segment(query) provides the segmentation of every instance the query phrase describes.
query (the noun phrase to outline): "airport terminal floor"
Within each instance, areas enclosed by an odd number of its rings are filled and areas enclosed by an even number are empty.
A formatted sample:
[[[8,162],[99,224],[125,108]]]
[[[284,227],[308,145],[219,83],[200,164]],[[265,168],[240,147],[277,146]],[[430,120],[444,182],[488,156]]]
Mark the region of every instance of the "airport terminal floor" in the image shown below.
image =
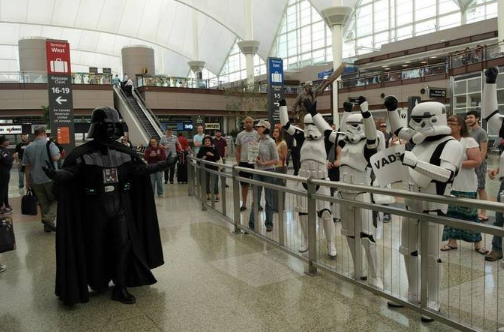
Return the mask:
[[[69,307],[62,304],[54,294],[55,274],[55,233],[44,233],[38,216],[24,216],[20,214],[20,192],[17,186],[17,173],[13,172],[10,184],[17,241],[17,250],[0,255],[0,262],[7,265],[7,270],[0,274],[0,331],[312,331],[452,331],[453,329],[439,322],[421,323],[419,314],[408,309],[390,310],[386,300],[324,272],[315,277],[305,274],[303,263],[249,235],[235,235],[231,226],[213,211],[201,211],[201,203],[187,193],[187,184],[165,185],[165,197],[155,199],[160,224],[165,264],[153,271],[158,281],[155,285],[129,289],[138,298],[135,305],[126,305],[110,300],[110,292],[97,294],[92,292],[90,302]],[[478,280],[484,280],[495,272],[496,262],[490,267],[459,267],[470,273],[476,271]],[[493,197],[497,189],[491,180],[488,196]],[[491,285],[486,285],[485,292],[491,292]],[[485,237],[488,249],[490,237]],[[459,283],[467,282],[463,275]],[[492,156],[490,164],[496,162]]]

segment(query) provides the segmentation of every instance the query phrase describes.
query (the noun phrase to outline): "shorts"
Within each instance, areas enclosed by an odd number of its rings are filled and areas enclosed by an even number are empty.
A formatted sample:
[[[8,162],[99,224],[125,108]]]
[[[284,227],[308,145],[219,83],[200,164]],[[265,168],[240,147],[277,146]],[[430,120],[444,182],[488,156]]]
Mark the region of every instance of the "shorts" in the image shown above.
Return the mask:
[[[486,182],[487,168],[487,164],[486,159],[482,164],[475,169],[475,172],[477,176],[478,185],[477,189],[480,190],[486,189],[485,188]]]
[[[240,171],[239,174],[240,177],[251,179],[253,178],[253,174],[251,173]],[[251,164],[247,162],[240,162],[238,166],[253,169],[255,169],[254,164]],[[242,186],[247,185],[249,185],[249,183],[245,182],[240,182],[240,183]]]

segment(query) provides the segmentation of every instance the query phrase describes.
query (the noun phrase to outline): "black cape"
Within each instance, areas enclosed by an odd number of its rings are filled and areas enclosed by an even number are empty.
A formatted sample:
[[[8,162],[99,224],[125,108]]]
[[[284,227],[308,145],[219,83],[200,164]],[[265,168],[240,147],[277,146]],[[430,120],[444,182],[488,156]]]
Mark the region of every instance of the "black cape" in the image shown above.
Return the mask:
[[[86,238],[89,234],[85,228],[88,218],[88,212],[83,203],[86,199],[84,189],[78,178],[71,181],[57,183],[58,202],[56,244],[56,294],[64,303],[69,304],[89,301],[88,284],[92,289],[101,285],[92,285],[88,278],[89,272],[97,267],[88,265],[94,262],[88,257],[99,257],[101,252],[104,256],[109,251],[113,251],[112,245],[100,248],[90,247]],[[131,242],[131,260],[128,265],[127,280],[127,286],[131,287],[154,284],[156,280],[149,270],[164,264],[162,248],[155,204],[149,174],[145,174],[130,178],[131,190],[121,192],[121,197],[126,213],[129,235]],[[76,165],[79,157],[97,148],[96,142],[89,142],[74,149],[64,162],[63,169]],[[144,163],[134,151],[122,144],[115,142],[109,147],[131,155],[133,165],[141,168]],[[112,279],[112,274],[106,284]]]

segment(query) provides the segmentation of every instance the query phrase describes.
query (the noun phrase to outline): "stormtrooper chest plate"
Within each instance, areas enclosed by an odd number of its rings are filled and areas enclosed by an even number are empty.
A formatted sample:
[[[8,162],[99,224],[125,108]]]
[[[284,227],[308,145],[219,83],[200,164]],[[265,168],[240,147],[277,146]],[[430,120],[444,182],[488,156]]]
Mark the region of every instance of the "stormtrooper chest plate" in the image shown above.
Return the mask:
[[[430,162],[432,156],[438,145],[444,141],[442,140],[431,142],[425,142],[421,144],[415,146],[412,151],[418,159],[419,161]],[[431,182],[432,179],[416,171],[412,168],[408,166],[409,177],[410,177],[409,181],[414,184],[421,188],[427,188]]]
[[[343,166],[347,166],[355,169],[361,172],[365,172],[366,168],[368,164],[367,160],[365,159],[364,152],[366,141],[362,140],[357,143],[351,143],[347,142],[342,149],[341,153],[342,153],[340,165]]]
[[[324,141],[323,139],[314,140],[306,139],[303,144],[300,151],[300,161],[302,162],[306,160],[311,160],[319,162],[325,165],[327,158]]]

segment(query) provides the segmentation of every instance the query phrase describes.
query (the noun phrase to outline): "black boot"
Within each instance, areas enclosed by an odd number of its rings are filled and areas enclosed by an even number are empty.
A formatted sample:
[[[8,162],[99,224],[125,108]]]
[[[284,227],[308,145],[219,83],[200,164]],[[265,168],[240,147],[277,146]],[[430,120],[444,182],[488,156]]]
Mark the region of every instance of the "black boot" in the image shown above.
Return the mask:
[[[115,301],[118,301],[124,304],[132,304],[136,303],[136,298],[128,292],[127,288],[125,287],[116,285],[113,290],[111,299]]]

